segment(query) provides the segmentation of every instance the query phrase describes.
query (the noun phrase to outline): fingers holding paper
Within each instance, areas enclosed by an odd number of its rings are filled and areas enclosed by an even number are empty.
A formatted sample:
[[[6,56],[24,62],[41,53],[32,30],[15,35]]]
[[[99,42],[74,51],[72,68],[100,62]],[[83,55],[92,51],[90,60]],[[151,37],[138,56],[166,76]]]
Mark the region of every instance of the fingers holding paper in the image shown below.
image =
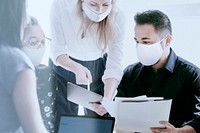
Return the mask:
[[[160,121],[159,123],[165,127],[166,128],[158,128],[160,127],[156,128],[151,128],[152,133],[177,133],[177,130],[173,125],[166,121]]]

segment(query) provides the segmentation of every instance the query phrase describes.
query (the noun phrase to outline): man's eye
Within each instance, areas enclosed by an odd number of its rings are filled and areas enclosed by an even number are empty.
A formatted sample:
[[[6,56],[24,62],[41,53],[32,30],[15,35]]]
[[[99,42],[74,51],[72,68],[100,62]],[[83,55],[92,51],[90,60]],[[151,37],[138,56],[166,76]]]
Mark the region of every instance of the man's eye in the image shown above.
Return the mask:
[[[144,41],[143,44],[150,44],[150,42]]]

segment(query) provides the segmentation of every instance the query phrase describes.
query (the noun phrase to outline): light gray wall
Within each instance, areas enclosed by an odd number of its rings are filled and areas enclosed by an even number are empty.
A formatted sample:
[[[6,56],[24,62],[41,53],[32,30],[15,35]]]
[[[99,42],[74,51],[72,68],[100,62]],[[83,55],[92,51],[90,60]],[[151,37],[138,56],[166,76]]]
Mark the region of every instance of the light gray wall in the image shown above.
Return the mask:
[[[200,2],[199,0],[118,0],[118,4],[121,9],[124,13],[126,17],[126,36],[124,44],[125,44],[124,49],[124,55],[123,66],[126,67],[127,65],[138,61],[136,55],[134,37],[134,32],[133,28],[134,26],[133,17],[136,12],[145,10],[150,9],[158,9],[162,11],[167,14],[170,18],[172,22],[173,34],[173,40],[172,47],[177,54],[190,61],[200,67],[200,55],[199,53],[200,47]],[[28,13],[38,18],[40,23],[48,37],[49,35],[49,11],[52,0],[29,0],[28,5]]]
[[[133,18],[136,12],[144,11],[150,9],[157,9],[162,11],[168,15],[171,20],[172,24],[173,32],[173,41],[171,46],[175,51],[177,54],[195,64],[199,67],[200,67],[200,52],[199,54],[200,48],[200,1],[196,0],[172,0],[174,1],[164,0],[161,1],[157,0],[118,0],[118,4],[120,8],[124,13],[126,17],[126,34],[124,52],[124,57],[123,64],[125,68],[127,65],[132,63],[138,61],[136,54],[134,38],[134,32],[133,28],[134,26],[134,22]]]

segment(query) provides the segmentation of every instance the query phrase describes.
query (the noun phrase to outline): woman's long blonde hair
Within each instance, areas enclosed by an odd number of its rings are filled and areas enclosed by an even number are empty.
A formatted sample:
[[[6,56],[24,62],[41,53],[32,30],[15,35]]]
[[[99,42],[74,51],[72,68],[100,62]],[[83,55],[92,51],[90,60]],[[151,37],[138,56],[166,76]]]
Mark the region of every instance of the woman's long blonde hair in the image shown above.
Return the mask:
[[[96,33],[98,36],[97,44],[98,44],[102,51],[103,52],[104,52],[110,42],[114,37],[114,34],[117,28],[116,23],[114,21],[115,14],[116,8],[116,0],[112,0],[112,9],[108,16],[104,19],[98,23],[94,23],[97,24],[98,24],[98,26],[97,33]],[[79,37],[81,35],[83,39],[82,33],[84,29],[84,19],[83,15],[82,4],[83,0],[78,0],[76,13],[82,22],[82,23],[80,27],[79,33]],[[89,26],[88,28],[92,27],[93,26]],[[91,31],[90,29],[89,31]]]

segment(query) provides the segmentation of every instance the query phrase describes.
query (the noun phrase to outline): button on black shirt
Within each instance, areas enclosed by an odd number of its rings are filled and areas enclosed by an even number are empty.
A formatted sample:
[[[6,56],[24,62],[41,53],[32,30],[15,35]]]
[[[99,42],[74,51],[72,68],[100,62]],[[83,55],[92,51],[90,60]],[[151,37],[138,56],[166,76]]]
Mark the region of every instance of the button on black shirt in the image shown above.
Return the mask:
[[[117,97],[134,97],[142,95],[146,95],[149,97],[163,97],[166,99],[172,99],[172,103],[170,115],[169,122],[176,127],[181,127],[186,124],[192,126],[196,131],[200,133],[200,69],[191,63],[177,56],[171,48],[171,53],[169,57],[168,61],[164,67],[160,69],[155,73],[150,66],[145,66],[140,63],[137,63],[129,66],[125,69],[123,77],[118,89]]]

